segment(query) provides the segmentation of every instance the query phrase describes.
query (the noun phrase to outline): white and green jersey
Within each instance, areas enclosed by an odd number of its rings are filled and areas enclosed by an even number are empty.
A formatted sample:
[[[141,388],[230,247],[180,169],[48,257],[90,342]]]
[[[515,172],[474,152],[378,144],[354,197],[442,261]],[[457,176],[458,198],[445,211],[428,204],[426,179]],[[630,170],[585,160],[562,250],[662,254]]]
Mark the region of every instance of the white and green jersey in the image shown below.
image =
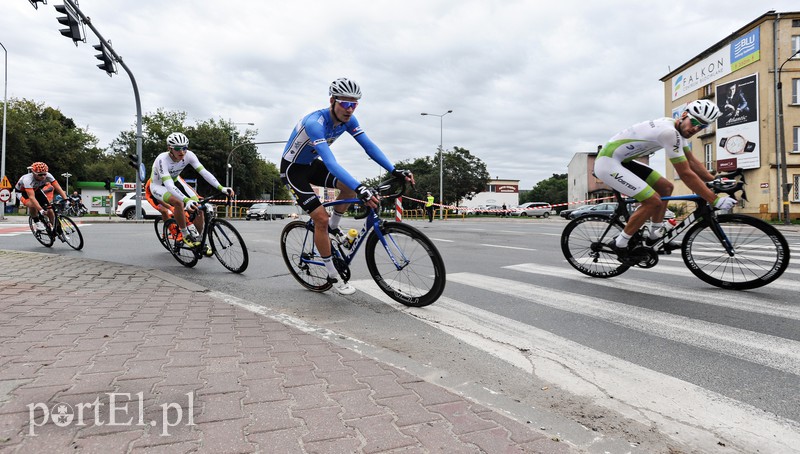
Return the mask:
[[[611,138],[599,152],[598,157],[609,157],[621,162],[629,162],[637,158],[651,155],[661,149],[665,149],[666,157],[672,164],[687,160],[685,153],[688,149],[687,140],[682,137],[675,126],[675,119],[665,117],[658,119],[638,123],[622,131]]]
[[[161,201],[167,203],[171,195],[183,200],[197,197],[192,194],[183,194],[174,183],[185,168],[190,165],[213,187],[221,190],[222,187],[216,178],[207,170],[205,170],[194,152],[187,150],[182,160],[175,162],[170,156],[168,151],[158,155],[153,163],[151,175],[151,193]]]

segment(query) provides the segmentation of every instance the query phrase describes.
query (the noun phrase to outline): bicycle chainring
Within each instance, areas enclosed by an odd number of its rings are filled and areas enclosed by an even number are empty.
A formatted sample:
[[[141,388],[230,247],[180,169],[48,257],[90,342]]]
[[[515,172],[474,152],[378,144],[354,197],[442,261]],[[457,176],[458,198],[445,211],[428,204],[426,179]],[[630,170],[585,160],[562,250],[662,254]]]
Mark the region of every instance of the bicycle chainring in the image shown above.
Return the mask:
[[[631,251],[628,258],[637,266],[645,269],[654,267],[659,262],[657,252],[650,248],[638,246]]]
[[[334,254],[333,261],[335,267],[341,276],[344,281],[347,282],[350,280],[351,274],[348,264],[337,254]]]

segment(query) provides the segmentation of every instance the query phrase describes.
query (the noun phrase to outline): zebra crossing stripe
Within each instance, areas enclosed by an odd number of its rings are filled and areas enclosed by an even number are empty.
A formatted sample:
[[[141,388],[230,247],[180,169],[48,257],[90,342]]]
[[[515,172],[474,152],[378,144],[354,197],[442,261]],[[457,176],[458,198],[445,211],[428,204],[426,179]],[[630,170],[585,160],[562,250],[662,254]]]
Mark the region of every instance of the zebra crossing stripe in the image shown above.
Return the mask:
[[[771,301],[760,300],[753,292],[744,293],[733,291],[722,292],[715,287],[710,287],[698,280],[698,288],[687,288],[640,279],[630,279],[618,276],[611,279],[596,279],[577,273],[565,273],[563,268],[546,266],[530,263],[506,266],[503,268],[517,271],[584,282],[599,286],[611,288],[624,288],[631,291],[672,297],[693,302],[699,304],[704,304],[782,318],[800,320],[800,307]],[[660,269],[657,267],[651,270],[641,270],[642,274]]]
[[[658,427],[660,431],[703,452],[717,451],[721,439],[747,452],[790,452],[800,445],[800,424],[676,378],[654,371],[590,348],[546,331],[446,297],[440,298],[435,304],[422,308],[409,308],[393,301],[369,279],[349,282],[359,290],[474,347],[487,352],[569,392],[591,398],[594,403],[610,409],[648,426]],[[448,280],[463,282],[477,277],[471,273],[448,274]],[[476,282],[475,286],[487,289],[484,285]]]
[[[456,273],[447,275],[448,281],[468,285],[562,310],[603,320],[648,334],[717,352],[800,376],[800,342],[667,313],[637,307],[602,299],[511,280],[469,273]]]

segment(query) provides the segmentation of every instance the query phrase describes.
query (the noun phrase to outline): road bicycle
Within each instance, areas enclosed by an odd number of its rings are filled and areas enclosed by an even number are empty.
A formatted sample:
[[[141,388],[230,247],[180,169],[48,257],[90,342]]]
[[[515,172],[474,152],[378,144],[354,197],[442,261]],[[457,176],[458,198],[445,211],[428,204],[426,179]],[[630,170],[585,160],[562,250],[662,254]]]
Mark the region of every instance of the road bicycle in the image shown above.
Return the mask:
[[[208,245],[212,254],[227,269],[235,273],[240,273],[246,270],[249,263],[249,258],[246,246],[239,232],[226,220],[217,218],[214,207],[211,203],[213,197],[208,197],[200,200],[198,209],[189,215],[190,222],[194,220],[197,211],[203,210],[205,214],[201,236],[199,245],[189,246],[183,242],[183,237],[175,219],[169,219],[163,223],[161,236],[168,245],[168,250],[177,261],[187,267],[194,267],[200,259],[207,255]]]
[[[360,249],[364,244],[366,262],[370,274],[381,290],[397,302],[412,307],[422,307],[434,303],[441,295],[445,287],[446,275],[444,262],[434,243],[419,230],[407,224],[380,219],[376,210],[365,206],[365,212],[355,219],[365,219],[363,227],[351,243],[347,238],[331,237],[333,261],[343,281],[348,282],[351,276],[350,265]],[[324,292],[333,286],[327,281],[328,273],[314,242],[314,227],[313,220],[288,222],[281,234],[280,247],[285,262],[290,272],[301,285],[313,291]],[[379,184],[374,190],[381,195],[382,200],[391,200],[403,194],[405,187],[405,178],[388,180]],[[322,205],[328,209],[337,205],[360,203],[358,198],[331,201]]]
[[[29,217],[29,227],[35,238],[43,245],[47,247],[52,247],[57,237],[61,242],[76,250],[82,249],[84,242],[81,232],[73,220],[64,214],[66,201],[62,201],[44,206],[43,209],[52,211],[54,214],[54,221],[51,225],[49,218],[46,214],[39,215],[46,230],[42,232],[36,229],[33,218]]]
[[[631,267],[652,268],[658,263],[660,254],[670,254],[672,250],[680,249],[684,263],[695,276],[707,283],[721,288],[740,290],[757,288],[769,284],[781,276],[789,265],[790,253],[787,241],[777,229],[760,219],[740,214],[720,214],[705,200],[696,194],[660,198],[667,201],[690,201],[696,203],[696,209],[655,243],[649,246],[644,240],[649,236],[646,225],[631,238],[628,252],[619,256],[608,245],[623,229],[629,217],[628,205],[637,201],[622,196],[615,191],[618,207],[612,215],[587,215],[574,219],[565,227],[561,237],[562,252],[569,263],[580,272],[593,277],[607,278],[620,275]],[[744,181],[741,169],[706,184],[716,193],[727,193],[730,197],[743,190]],[[678,245],[678,237],[685,232],[682,241]]]
[[[82,217],[88,213],[88,210],[83,203],[76,204],[74,201],[66,210],[64,213],[67,216]]]

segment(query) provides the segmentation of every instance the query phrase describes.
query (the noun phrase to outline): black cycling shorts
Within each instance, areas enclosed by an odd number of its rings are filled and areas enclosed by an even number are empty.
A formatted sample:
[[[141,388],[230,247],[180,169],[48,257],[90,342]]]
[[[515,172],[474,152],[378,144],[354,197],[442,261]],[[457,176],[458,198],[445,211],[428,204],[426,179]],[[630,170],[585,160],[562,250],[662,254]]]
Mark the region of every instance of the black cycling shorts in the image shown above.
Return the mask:
[[[337,188],[338,179],[330,172],[321,159],[316,159],[309,165],[295,163],[285,160],[281,160],[280,172],[281,180],[286,184],[296,197],[297,202],[308,214],[322,205],[321,201],[311,187],[312,185],[328,188]]]

